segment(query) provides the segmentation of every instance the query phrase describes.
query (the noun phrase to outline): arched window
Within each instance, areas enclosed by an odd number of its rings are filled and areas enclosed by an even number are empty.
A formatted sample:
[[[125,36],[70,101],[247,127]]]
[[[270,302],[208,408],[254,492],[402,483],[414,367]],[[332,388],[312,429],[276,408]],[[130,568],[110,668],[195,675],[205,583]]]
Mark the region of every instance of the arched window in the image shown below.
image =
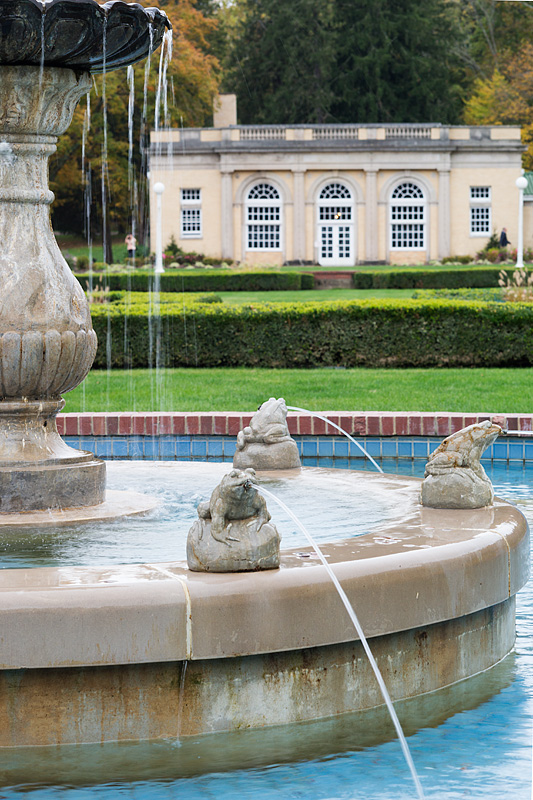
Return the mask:
[[[351,200],[352,196],[351,192],[345,185],[338,183],[331,183],[322,189],[320,195],[320,199],[328,200],[335,199],[346,199]]]
[[[401,184],[393,190],[390,202],[390,235],[391,249],[402,250],[420,250],[426,248],[426,200],[423,190],[415,183],[409,181]]]
[[[324,187],[319,194],[317,215],[319,252],[318,259],[320,265],[340,266],[347,265],[351,266],[355,263],[354,230],[353,224],[354,216],[354,204],[352,192],[346,185],[338,182],[331,182]]]
[[[281,250],[281,220],[282,202],[279,192],[275,186],[266,182],[262,182],[253,186],[248,193],[246,203],[246,241],[248,250]]]

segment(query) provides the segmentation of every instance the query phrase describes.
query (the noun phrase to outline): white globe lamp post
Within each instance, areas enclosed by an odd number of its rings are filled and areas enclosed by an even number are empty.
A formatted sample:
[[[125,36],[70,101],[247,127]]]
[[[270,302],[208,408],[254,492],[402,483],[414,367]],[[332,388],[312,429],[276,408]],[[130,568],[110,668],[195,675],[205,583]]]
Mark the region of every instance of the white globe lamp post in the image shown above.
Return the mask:
[[[516,265],[518,269],[523,268],[523,201],[524,190],[528,184],[527,179],[523,176],[516,179],[515,183],[519,191],[519,203],[518,226],[517,260]]]
[[[161,182],[155,182],[153,189],[156,196],[156,250],[155,273],[160,274],[164,272],[163,261],[162,227],[162,195],[165,190],[165,185]]]

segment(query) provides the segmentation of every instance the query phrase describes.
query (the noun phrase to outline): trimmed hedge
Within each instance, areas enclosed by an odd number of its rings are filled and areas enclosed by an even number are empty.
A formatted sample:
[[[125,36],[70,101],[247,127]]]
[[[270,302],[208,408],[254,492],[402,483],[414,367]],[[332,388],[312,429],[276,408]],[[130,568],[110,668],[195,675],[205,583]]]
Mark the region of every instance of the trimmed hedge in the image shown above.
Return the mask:
[[[503,303],[506,302],[502,288],[488,287],[490,288],[460,288],[450,289],[418,290],[413,292],[412,298],[420,301],[449,299],[454,300],[470,301],[495,302]]]
[[[205,270],[168,270],[160,276],[160,289],[165,292],[289,291],[314,289],[314,276],[308,272],[246,271],[209,269]],[[410,269],[353,272],[352,282],[355,289],[420,289],[497,287],[500,267],[487,266],[464,269],[437,270],[416,268]],[[93,286],[107,286],[110,290],[144,292],[153,289],[155,279],[153,270],[137,270],[128,272],[93,273]],[[75,275],[84,289],[88,289],[90,276],[86,273]],[[515,268],[510,267],[505,269],[511,276]]]
[[[160,275],[160,289],[164,292],[210,292],[233,291],[290,291],[315,288],[313,276],[301,272],[249,271],[217,270],[190,271],[185,270],[167,271]],[[107,286],[110,290],[144,292],[154,288],[155,277],[153,270],[137,270],[128,272],[93,273],[93,288],[98,285]],[[85,291],[89,289],[89,275],[85,273],[75,275]]]
[[[501,267],[474,267],[467,269],[433,270],[429,269],[397,270],[390,270],[362,272],[354,272],[353,277],[353,286],[357,289],[427,289],[450,288],[476,288],[497,287]],[[515,267],[509,267],[504,270],[512,275]]]
[[[450,301],[404,301],[398,300],[306,303],[232,307],[220,304],[203,305],[189,301],[160,299],[160,316],[148,315],[146,303],[136,297],[127,316],[128,346],[124,345],[125,308],[123,303],[93,306],[93,323],[100,342],[95,367],[106,368],[106,336],[111,336],[112,368],[155,366],[157,349],[161,366],[289,367],[480,367],[533,366],[533,305]]]

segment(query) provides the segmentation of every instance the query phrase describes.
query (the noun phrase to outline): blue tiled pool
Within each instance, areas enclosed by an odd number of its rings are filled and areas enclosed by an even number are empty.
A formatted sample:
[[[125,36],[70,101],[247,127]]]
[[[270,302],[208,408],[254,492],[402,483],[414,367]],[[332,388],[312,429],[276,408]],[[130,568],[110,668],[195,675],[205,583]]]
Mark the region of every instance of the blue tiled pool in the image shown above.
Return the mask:
[[[146,436],[132,435],[126,436],[111,435],[102,437],[88,436],[66,436],[62,438],[75,449],[90,450],[103,459],[189,460],[230,461],[236,450],[236,438],[228,436],[206,436],[174,435]],[[358,441],[373,458],[424,459],[441,443],[443,437],[359,437]],[[318,465],[317,458],[345,459],[349,458],[363,461],[364,457],[357,446],[342,436],[294,436],[304,465]],[[533,439],[525,438],[502,437],[484,452],[483,462],[533,461]],[[345,468],[343,461],[334,465]],[[321,462],[319,466],[327,466]]]

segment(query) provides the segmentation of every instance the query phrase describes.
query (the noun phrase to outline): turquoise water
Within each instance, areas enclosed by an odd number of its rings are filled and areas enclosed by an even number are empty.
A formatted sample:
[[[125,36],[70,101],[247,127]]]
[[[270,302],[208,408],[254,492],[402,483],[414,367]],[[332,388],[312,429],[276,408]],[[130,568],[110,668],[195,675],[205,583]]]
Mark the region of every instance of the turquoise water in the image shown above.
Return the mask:
[[[178,745],[174,742],[73,747],[5,752],[0,754],[0,800],[90,800],[235,800],[239,798],[329,800],[406,800],[414,797],[414,789],[399,746],[381,712],[360,719],[357,715],[303,725],[201,738]],[[442,800],[465,798],[531,800],[533,693],[533,580],[517,599],[517,640],[515,652],[488,672],[443,691],[397,706],[427,798]],[[497,494],[517,504],[533,524],[533,465],[514,468],[486,466]],[[423,462],[384,463],[385,470],[415,475],[423,471]]]
[[[121,491],[133,491],[153,496],[159,500],[159,506],[150,514],[116,519],[103,523],[95,522],[66,526],[3,528],[0,540],[0,569],[31,567],[77,566],[96,566],[129,563],[154,563],[185,560],[187,533],[197,518],[197,506],[202,501],[209,500],[212,491],[232,467],[226,463],[121,461],[107,463],[108,488]],[[383,489],[370,473],[368,477],[351,475],[344,470],[333,472],[316,468],[308,468],[281,479],[263,477],[261,483],[288,505],[299,518],[312,521],[312,531],[318,542],[348,538],[369,532],[379,524],[402,517],[411,506],[416,489],[409,493],[403,487]],[[269,499],[268,508],[282,538],[282,548],[287,549],[308,545],[305,537],[273,501]]]

